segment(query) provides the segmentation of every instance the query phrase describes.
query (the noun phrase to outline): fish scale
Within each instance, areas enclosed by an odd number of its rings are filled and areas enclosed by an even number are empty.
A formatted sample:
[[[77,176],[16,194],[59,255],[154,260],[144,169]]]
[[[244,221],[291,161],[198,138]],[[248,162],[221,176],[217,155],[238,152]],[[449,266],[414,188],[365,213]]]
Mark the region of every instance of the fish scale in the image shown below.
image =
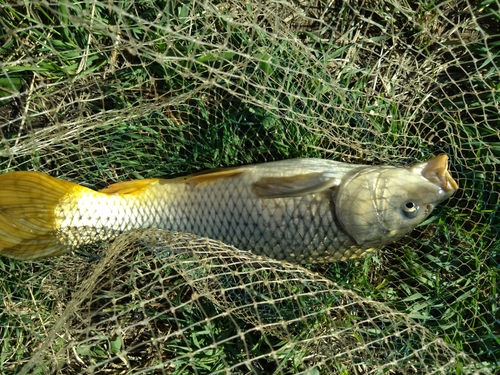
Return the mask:
[[[108,240],[127,230],[143,228],[155,228],[194,233],[200,236],[214,238],[252,252],[270,256],[277,259],[291,259],[298,262],[313,262],[320,256],[327,261],[333,261],[341,259],[346,255],[346,249],[354,245],[336,226],[329,205],[325,205],[325,199],[322,193],[297,197],[273,199],[255,199],[247,184],[241,184],[236,179],[229,182],[222,180],[198,187],[194,184],[164,183],[157,183],[144,192],[142,198],[133,197],[100,195],[95,191],[79,196],[70,196],[67,202],[63,203],[59,212],[61,240],[71,248],[96,242],[96,238]],[[228,196],[225,189],[230,189],[237,194]]]

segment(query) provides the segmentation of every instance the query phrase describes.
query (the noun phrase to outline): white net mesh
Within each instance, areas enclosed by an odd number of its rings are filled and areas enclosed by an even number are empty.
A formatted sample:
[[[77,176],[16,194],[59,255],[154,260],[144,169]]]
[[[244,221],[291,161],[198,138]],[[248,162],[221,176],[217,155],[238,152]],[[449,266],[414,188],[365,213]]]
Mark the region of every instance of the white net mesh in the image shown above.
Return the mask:
[[[353,163],[405,165],[445,152],[450,156],[452,173],[461,188],[454,197],[437,208],[426,223],[401,240],[361,260],[303,267],[258,257],[215,241],[153,230],[127,234],[114,242],[43,261],[21,262],[0,258],[0,353],[0,372],[9,373],[322,374],[403,374],[494,373],[500,369],[499,272],[499,188],[497,168],[500,154],[498,103],[500,21],[497,1],[472,2],[334,1],[191,1],[57,2],[0,2],[1,41],[0,88],[0,171],[37,170],[97,189],[116,181],[153,177],[168,177],[197,170],[298,157],[321,157]]]

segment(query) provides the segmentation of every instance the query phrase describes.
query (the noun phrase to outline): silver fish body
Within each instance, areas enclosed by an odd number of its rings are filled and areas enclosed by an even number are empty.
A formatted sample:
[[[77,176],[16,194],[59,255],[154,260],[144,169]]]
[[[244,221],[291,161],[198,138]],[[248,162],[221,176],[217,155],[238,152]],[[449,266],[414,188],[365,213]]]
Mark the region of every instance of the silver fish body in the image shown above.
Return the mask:
[[[369,251],[383,246],[398,239],[424,221],[436,205],[451,196],[458,188],[447,169],[447,155],[441,155],[433,159],[407,168],[358,165],[318,159],[295,159],[213,171],[167,180],[159,179],[145,180],[139,187],[135,181],[119,183],[99,193],[79,186],[59,200],[54,219],[59,243],[72,249],[84,244],[110,239],[127,230],[145,228],[156,228],[186,232],[222,241],[238,248],[282,260],[300,263],[332,262],[360,256]]]

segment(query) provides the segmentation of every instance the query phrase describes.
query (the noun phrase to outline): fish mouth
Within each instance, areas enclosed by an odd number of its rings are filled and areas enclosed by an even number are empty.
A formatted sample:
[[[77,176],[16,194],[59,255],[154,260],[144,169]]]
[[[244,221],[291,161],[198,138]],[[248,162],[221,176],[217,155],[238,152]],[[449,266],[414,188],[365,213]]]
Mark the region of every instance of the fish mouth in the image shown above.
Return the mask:
[[[448,162],[449,158],[446,154],[442,154],[435,157],[424,163],[423,168],[421,172],[422,176],[431,182],[437,185],[446,193],[451,195],[453,193],[458,190],[458,185],[452,177],[448,170]]]

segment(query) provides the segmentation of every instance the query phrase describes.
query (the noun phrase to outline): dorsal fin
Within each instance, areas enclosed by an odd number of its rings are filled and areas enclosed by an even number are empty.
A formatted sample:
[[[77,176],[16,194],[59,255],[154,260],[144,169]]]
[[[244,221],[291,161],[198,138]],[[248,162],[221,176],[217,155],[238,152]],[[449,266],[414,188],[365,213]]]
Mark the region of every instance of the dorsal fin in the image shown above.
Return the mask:
[[[195,183],[197,186],[213,182],[219,179],[233,177],[237,176],[247,171],[249,167],[235,167],[233,168],[223,168],[204,171],[192,174],[185,177],[179,178],[179,183]]]
[[[149,179],[126,181],[120,182],[112,184],[105,188],[99,191],[99,192],[111,195],[121,195],[138,193],[146,188],[151,185],[157,183],[160,179],[155,178],[153,179]]]

